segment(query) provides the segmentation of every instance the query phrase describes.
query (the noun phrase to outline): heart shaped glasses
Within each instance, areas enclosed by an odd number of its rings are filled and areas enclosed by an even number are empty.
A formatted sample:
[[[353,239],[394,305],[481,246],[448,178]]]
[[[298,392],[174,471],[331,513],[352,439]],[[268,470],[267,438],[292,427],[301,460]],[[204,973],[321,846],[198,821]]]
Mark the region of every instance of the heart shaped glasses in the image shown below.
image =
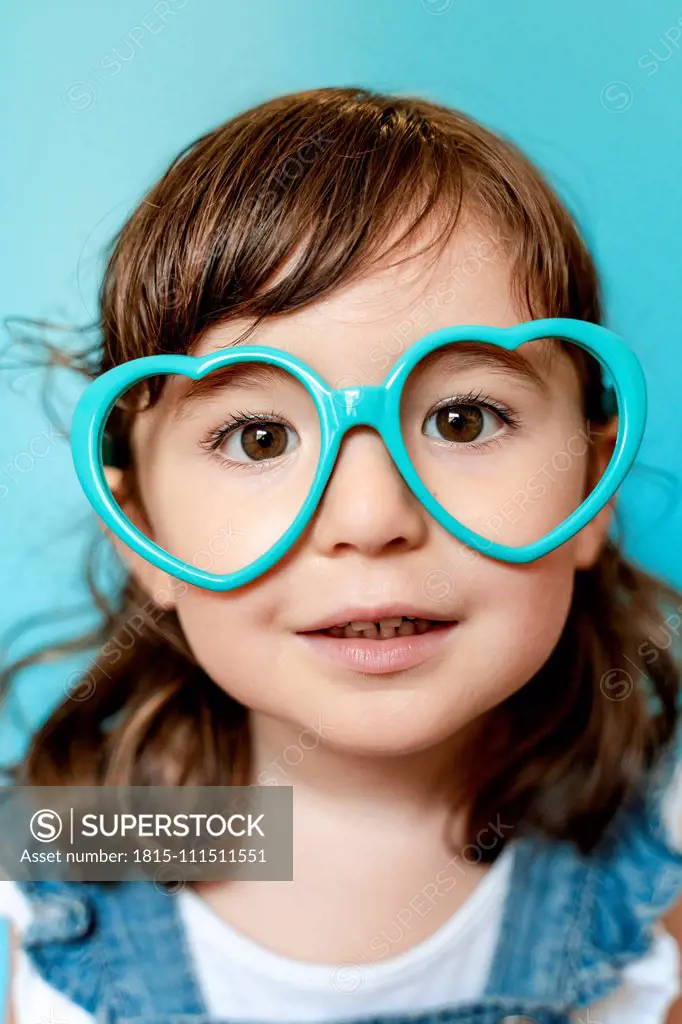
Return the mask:
[[[314,515],[332,473],[344,434],[355,426],[369,426],[380,434],[402,479],[432,517],[461,543],[496,560],[524,564],[548,554],[583,528],[613,496],[635,459],[645,429],[646,388],[639,360],[617,335],[595,323],[554,317],[503,328],[462,324],[431,332],[403,352],[380,385],[332,388],[304,361],[279,349],[263,346],[230,347],[205,356],[161,354],[136,359],[107,371],[87,387],[74,410],[71,445],[75,470],[88,501],[113,533],[143,558],[184,582],[215,591],[230,591],[264,574],[288,552]],[[183,428],[163,449],[154,470],[175,482],[165,487],[165,543],[142,534],[112,496],[104,471],[105,428],[112,409],[129,388],[156,375],[191,379],[195,405]],[[549,395],[537,370],[518,353],[519,347],[535,341],[570,342],[599,362],[606,395],[618,417],[618,434],[610,462],[589,495],[573,493],[563,463],[584,457],[590,443],[571,447],[567,432],[568,389]],[[230,524],[221,546],[214,545],[208,563],[225,571],[215,572],[197,564],[193,526],[206,523],[211,512]],[[231,419],[190,446],[190,438],[212,411],[230,409]],[[197,394],[215,376],[217,385],[203,410]],[[485,364],[489,395],[479,387],[481,360]],[[245,416],[243,403],[259,407]]]

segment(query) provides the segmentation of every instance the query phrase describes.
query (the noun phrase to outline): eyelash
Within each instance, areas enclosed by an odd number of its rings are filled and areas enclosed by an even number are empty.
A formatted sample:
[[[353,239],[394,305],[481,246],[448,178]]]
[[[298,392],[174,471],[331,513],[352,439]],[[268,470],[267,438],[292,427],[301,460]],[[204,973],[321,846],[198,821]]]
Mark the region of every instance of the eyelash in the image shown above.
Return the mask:
[[[200,447],[211,454],[215,453],[226,437],[239,428],[254,422],[271,422],[292,428],[283,413],[272,410],[254,414],[240,409],[234,415],[212,430],[199,442]],[[426,415],[425,420],[441,409],[451,405],[473,405],[487,409],[496,414],[512,431],[522,427],[522,419],[512,409],[479,390],[448,397],[432,407]],[[217,463],[223,468],[250,469],[249,462],[242,463],[219,458]],[[480,443],[472,442],[466,445],[471,452],[500,443],[500,439],[494,438]]]

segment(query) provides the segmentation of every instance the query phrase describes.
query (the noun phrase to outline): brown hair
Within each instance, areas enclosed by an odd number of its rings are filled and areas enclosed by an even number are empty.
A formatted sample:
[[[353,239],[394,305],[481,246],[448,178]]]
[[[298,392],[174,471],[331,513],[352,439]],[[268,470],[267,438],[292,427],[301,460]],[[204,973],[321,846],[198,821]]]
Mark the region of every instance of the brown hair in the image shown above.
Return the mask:
[[[569,213],[533,166],[515,146],[453,109],[417,98],[377,94],[361,88],[327,88],[281,96],[242,113],[188,145],[140,203],[115,239],[101,287],[97,342],[79,352],[52,350],[50,358],[91,378],[127,360],[160,352],[187,352],[211,325],[244,317],[260,320],[310,304],[414,237],[423,224],[443,223],[432,245],[448,242],[463,209],[502,229],[516,296],[530,316],[559,316],[601,322],[599,286],[594,265]],[[540,827],[548,836],[573,838],[585,851],[593,846],[634,782],[641,779],[670,739],[675,728],[679,670],[669,650],[659,647],[647,668],[648,688],[626,684],[647,640],[660,629],[664,605],[681,600],[673,590],[625,560],[609,541],[594,568],[577,574],[572,605],[563,634],[547,663],[523,688],[474,723],[464,791],[470,808],[469,835],[499,815],[507,825]],[[87,634],[20,659],[4,670],[4,683],[29,664],[79,650],[96,649],[93,667],[34,734],[24,760],[12,770],[23,784],[243,784],[249,781],[248,711],[211,681],[193,659],[174,611],[158,610],[130,575],[113,597],[98,588],[93,567],[87,577],[102,622]],[[133,413],[121,410],[112,421],[117,445],[125,447]],[[597,382],[585,372],[586,415],[598,423]],[[387,250],[386,243],[396,224],[406,222],[405,232]],[[616,673],[629,692],[608,689]],[[150,383],[149,403],[159,399]]]

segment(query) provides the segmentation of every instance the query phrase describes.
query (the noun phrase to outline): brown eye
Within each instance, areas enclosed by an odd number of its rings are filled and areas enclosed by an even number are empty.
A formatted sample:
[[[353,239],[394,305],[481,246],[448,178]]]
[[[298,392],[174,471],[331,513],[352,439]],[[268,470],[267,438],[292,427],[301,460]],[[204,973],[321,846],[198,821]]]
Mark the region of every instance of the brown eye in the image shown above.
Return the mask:
[[[294,439],[296,435],[292,429],[276,422],[259,421],[254,422],[235,430],[225,439],[223,451],[228,459],[238,462],[263,462],[277,458],[287,453],[291,435]]]
[[[451,443],[464,444],[487,439],[497,432],[502,421],[489,409],[477,405],[452,404],[440,408],[425,421],[424,432],[429,437]],[[436,433],[429,432],[427,428],[432,423]]]

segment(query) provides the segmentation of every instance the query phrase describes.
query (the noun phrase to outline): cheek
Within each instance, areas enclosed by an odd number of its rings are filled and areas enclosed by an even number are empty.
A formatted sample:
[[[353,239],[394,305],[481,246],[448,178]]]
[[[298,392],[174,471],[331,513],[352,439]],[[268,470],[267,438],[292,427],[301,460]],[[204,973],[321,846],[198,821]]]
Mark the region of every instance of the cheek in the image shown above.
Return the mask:
[[[217,685],[240,702],[254,709],[261,707],[260,693],[265,698],[275,690],[281,692],[281,688],[276,685],[281,674],[278,662],[279,650],[276,644],[269,644],[267,640],[275,612],[264,611],[262,606],[256,610],[250,594],[245,592],[217,594],[190,586],[175,607],[186,640],[200,666]]]
[[[485,692],[478,693],[479,711],[486,710],[523,686],[547,661],[562,633],[571,605],[575,573],[572,546],[569,542],[539,561],[526,566],[486,566],[475,582],[476,595],[472,594],[471,615],[466,625],[469,632],[467,647],[472,678],[484,682]]]

